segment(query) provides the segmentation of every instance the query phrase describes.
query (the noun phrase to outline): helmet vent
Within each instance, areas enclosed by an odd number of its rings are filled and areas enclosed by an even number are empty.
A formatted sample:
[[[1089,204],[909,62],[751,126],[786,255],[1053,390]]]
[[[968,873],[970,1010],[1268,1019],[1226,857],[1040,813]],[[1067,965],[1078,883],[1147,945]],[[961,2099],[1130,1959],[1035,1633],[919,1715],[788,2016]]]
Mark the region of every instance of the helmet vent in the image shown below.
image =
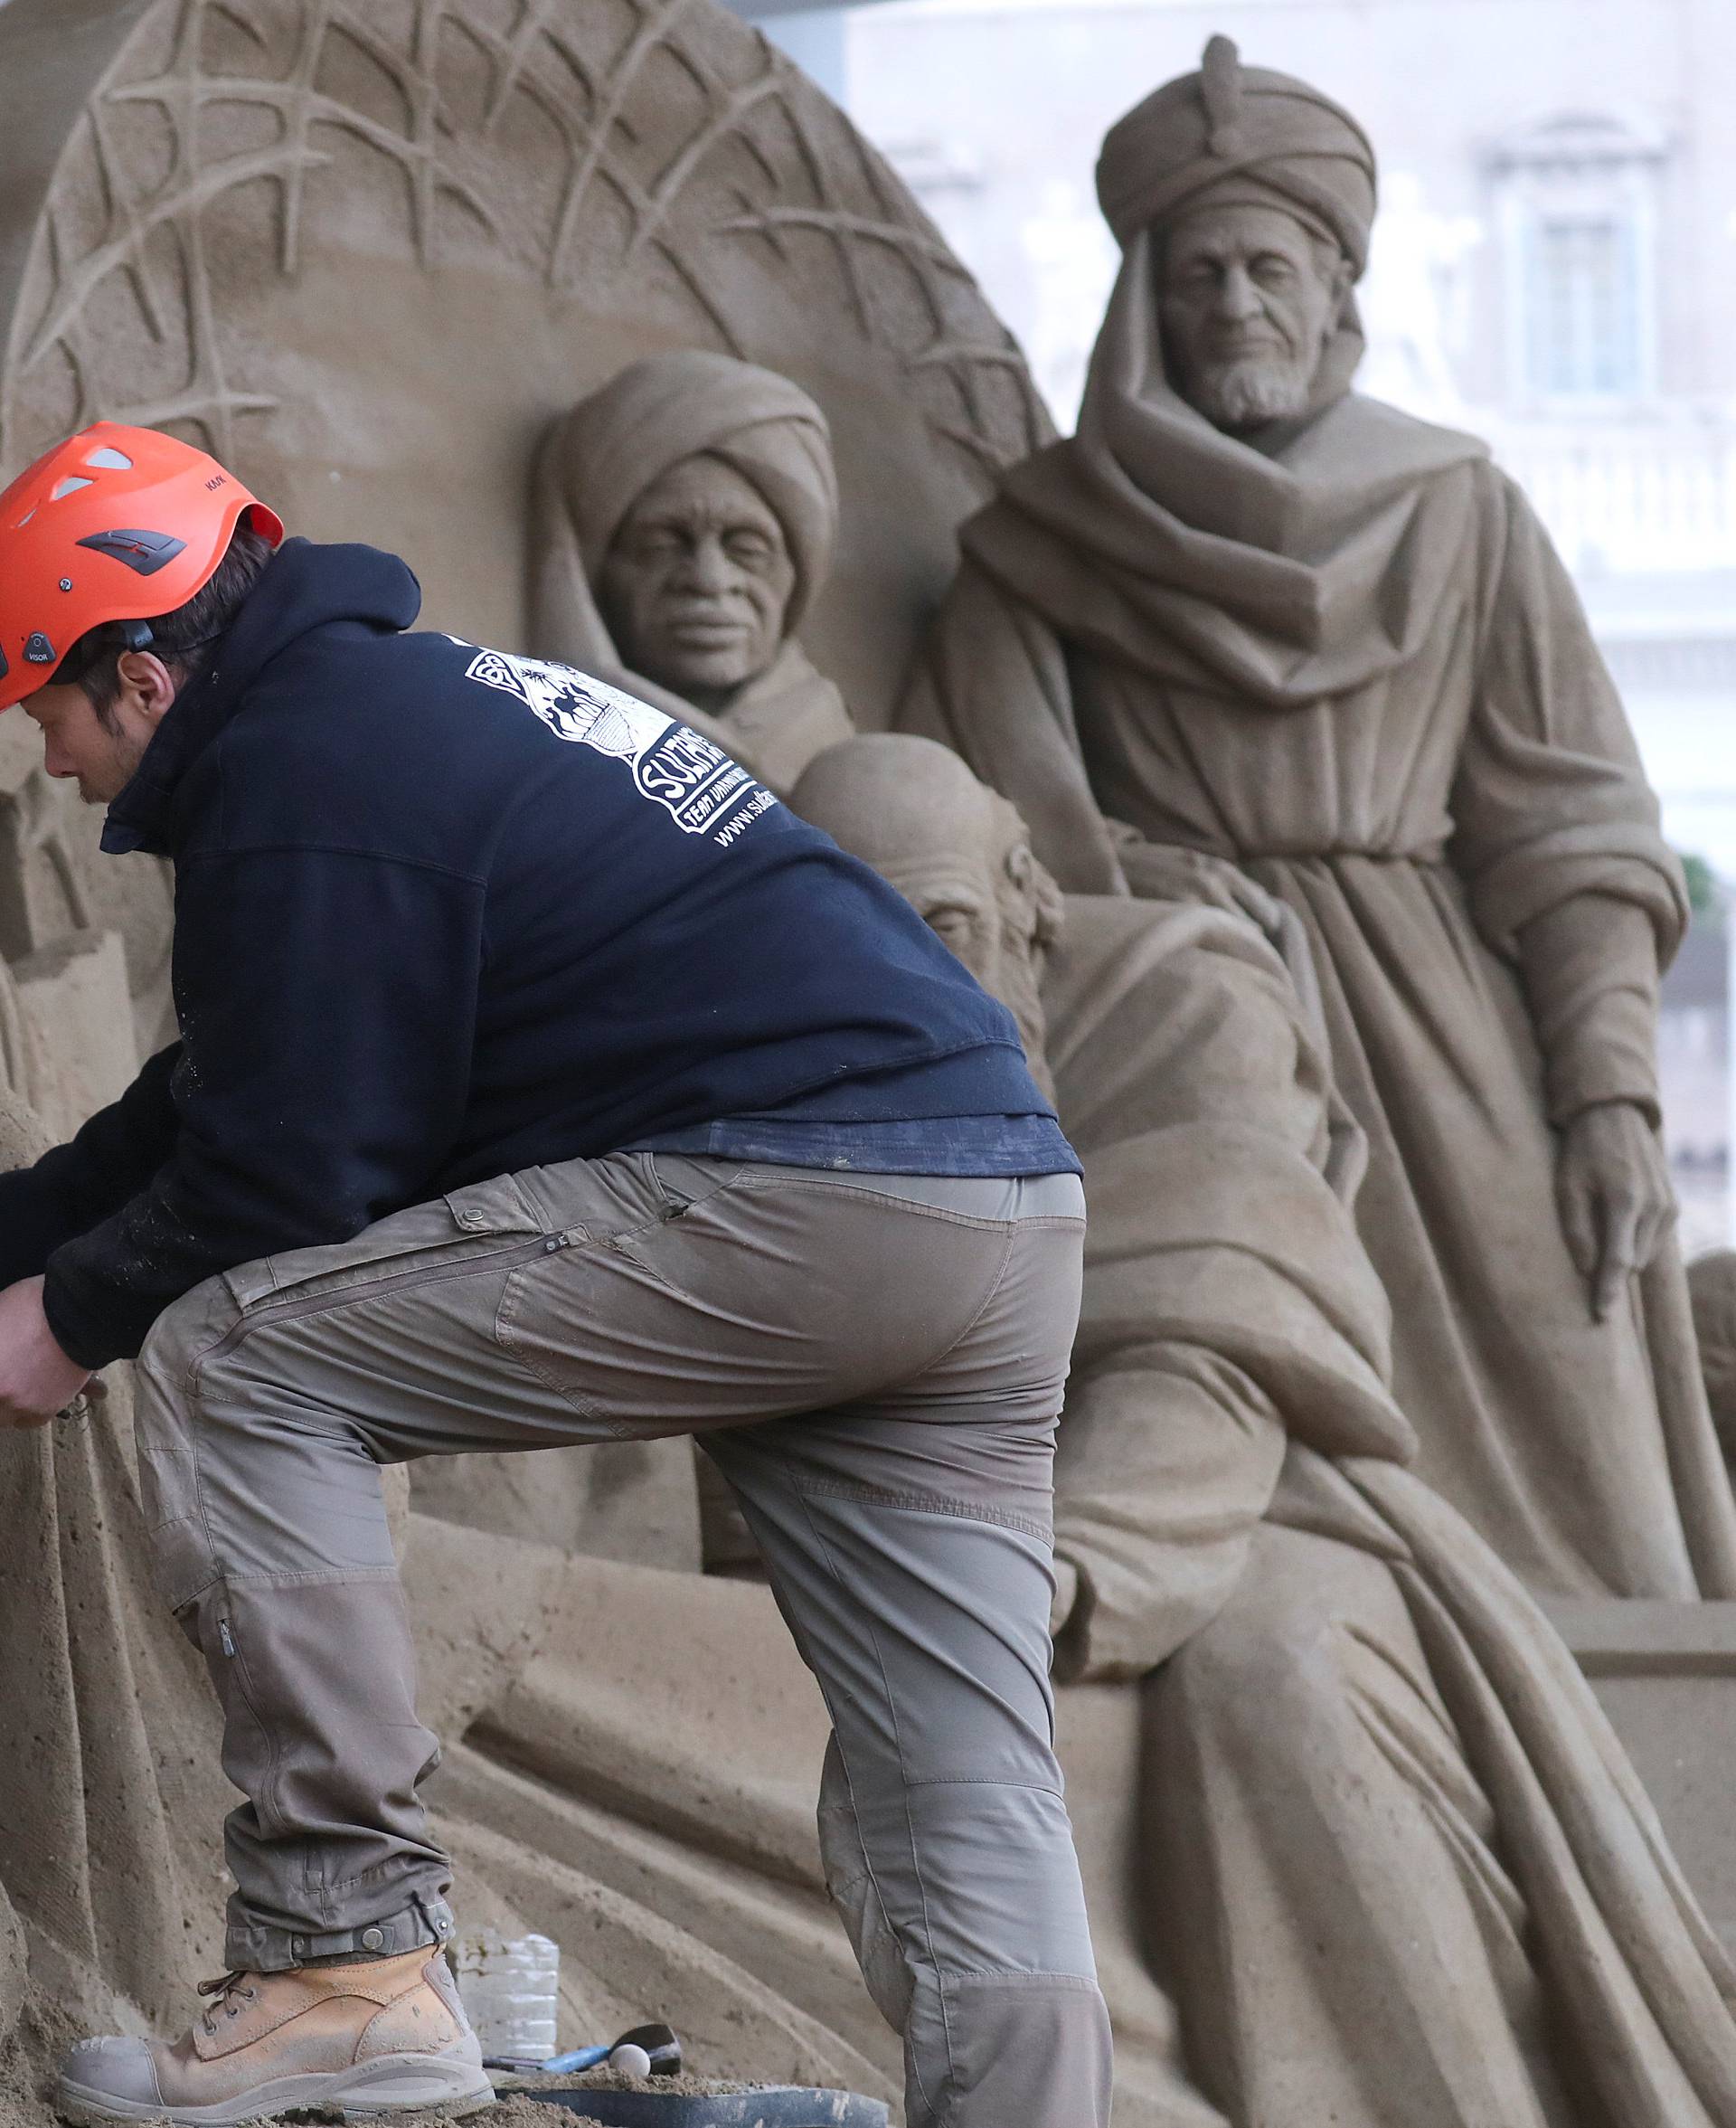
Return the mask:
[[[82,462],[87,466],[99,468],[125,471],[133,469],[134,460],[111,446],[101,446],[88,454]]]
[[[58,482],[48,497],[49,502],[58,501],[80,490],[94,485],[91,481],[81,477],[68,476]]]
[[[185,542],[156,531],[118,528],[89,535],[76,544],[115,559],[144,576],[151,576],[184,551]]]

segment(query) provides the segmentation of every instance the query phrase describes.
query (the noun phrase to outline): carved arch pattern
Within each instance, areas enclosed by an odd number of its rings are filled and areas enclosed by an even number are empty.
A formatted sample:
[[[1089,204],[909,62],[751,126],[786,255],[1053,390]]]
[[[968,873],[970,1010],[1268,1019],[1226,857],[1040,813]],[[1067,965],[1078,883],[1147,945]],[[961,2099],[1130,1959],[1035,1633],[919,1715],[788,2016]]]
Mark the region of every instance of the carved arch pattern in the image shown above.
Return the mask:
[[[401,178],[403,241],[430,268],[455,248],[480,244],[510,257],[559,298],[622,299],[643,283],[686,307],[695,339],[743,354],[749,322],[730,313],[726,251],[758,246],[893,364],[936,438],[982,478],[1047,439],[1047,421],[1017,349],[900,180],[828,100],[755,31],[703,0],[158,0],[135,30],[69,139],[42,217],[0,373],[0,464],[14,467],[60,432],[102,416],[177,429],[222,455],[237,449],[239,423],[273,410],[213,288],[211,211],[240,188],[265,184],[276,194],[274,271],[291,277],[357,157],[384,158]],[[113,359],[114,345],[140,345],[139,325],[159,359],[145,380]]]

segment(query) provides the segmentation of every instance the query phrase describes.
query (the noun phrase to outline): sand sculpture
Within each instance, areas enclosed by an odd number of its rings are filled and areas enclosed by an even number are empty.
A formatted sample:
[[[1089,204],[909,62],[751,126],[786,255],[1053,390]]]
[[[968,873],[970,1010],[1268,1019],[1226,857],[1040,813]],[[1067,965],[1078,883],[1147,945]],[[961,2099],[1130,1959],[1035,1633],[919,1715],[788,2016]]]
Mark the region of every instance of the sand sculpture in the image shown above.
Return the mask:
[[[16,171],[0,199],[0,475],[97,414],[176,426],[227,455],[313,537],[369,536],[413,558],[434,623],[525,649],[542,626],[550,571],[571,592],[584,532],[546,468],[575,407],[642,358],[701,348],[743,390],[776,371],[825,410],[844,504],[829,583],[791,587],[806,652],[863,728],[886,723],[920,626],[952,571],[952,529],[1046,433],[1018,355],[914,206],[836,113],[744,26],[704,3],[415,0],[363,12],[299,0],[11,0],[0,13],[0,120]],[[448,1744],[435,1803],[470,1888],[467,1924],[551,1933],[565,1945],[563,2029],[576,2038],[667,2014],[705,2065],[892,2095],[898,2050],[862,1987],[827,1900],[812,1825],[826,1717],[762,1587],[697,1579],[696,1509],[683,1462],[531,1458],[419,1492],[401,1525],[425,1675],[422,1715]],[[1458,1730],[1439,1765],[1476,1852],[1524,1827],[1506,1901],[1466,1959],[1486,2016],[1538,2008],[1536,1972],[1488,1956],[1526,1918],[1589,1983],[1576,2013],[1614,2030],[1599,2063],[1629,2075],[1635,2116],[1724,2122],[1719,1965],[1572,1674],[1552,1672],[1529,1612],[1482,1618],[1439,1530],[1379,1495],[1370,1438],[1316,1440],[1286,1401],[1321,1412],[1269,1352],[1205,1361],[1215,1320],[1165,1345],[1168,1384],[1203,1422],[1239,1396],[1245,1463],[1186,1437],[1235,1511],[1215,1549],[1198,1527],[1118,1527],[1084,1461],[1077,1492],[1096,1521],[1058,1609],[1077,1681],[1061,1690],[1061,1727],[1120,2054],[1118,2116],[1135,2128],[1225,2128],[1213,2091],[1282,2072],[1248,2052],[1236,1999],[1203,2030],[1195,2008],[1210,1963],[1179,1977],[1191,2047],[1147,1953],[1155,1849],[1143,1817],[1166,1686],[1089,1682],[1194,1637],[1167,1678],[1228,1676],[1273,1644],[1240,1594],[1280,1586],[1307,1538],[1330,1548],[1394,1647],[1431,1619],[1424,1721]],[[184,1643],[142,1588],[123,1371],[90,1415],[0,1450],[10,1554],[1,1704],[45,1709],[26,1743],[0,1755],[0,2104],[30,2115],[35,2068],[68,2030],[159,2019],[215,1961],[220,1858],[182,1829],[215,1826],[213,1714]],[[1062,930],[1037,996],[1018,941],[1055,917],[1036,866],[1003,889],[1001,972],[1032,1028],[1044,1011],[1056,1078],[1081,1135],[1108,1145],[1146,1035],[1149,996],[1234,995],[1273,1079],[1290,1180],[1343,1244],[1355,1139],[1320,1078],[1297,945],[1309,910],[1208,853],[1141,853],[1134,869],[1191,880],[1207,908],[1121,905]],[[93,824],[32,793],[7,827],[0,910],[35,909],[29,941],[0,941],[0,1068],[60,1132],[93,1102],[87,1029],[149,1046],[160,1011],[165,903],[110,859],[64,880]],[[1048,774],[1042,727],[1019,726],[993,777],[1025,802],[1052,870],[1104,840],[1076,765],[1061,764],[1061,825],[1022,787]],[[1326,1333],[1332,1391],[1374,1428],[1394,1423],[1371,1301]],[[935,913],[963,945],[986,924],[981,878],[953,856],[957,905]],[[1320,1496],[1285,1519],[1296,1464],[1282,1431],[1312,1442]],[[1250,1763],[1199,1682],[1198,1736],[1225,1762]],[[1209,1076],[1175,1078],[1191,1129],[1221,1133]],[[1553,2128],[1546,2067],[1491,2067]],[[41,1141],[14,1093],[0,1104],[0,1160]],[[1145,1408],[1103,1370],[1104,1442]],[[668,468],[727,463],[725,423]],[[1307,1350],[1325,1290],[1278,1321]],[[139,1944],[180,1931],[185,1957],[140,1967]],[[1330,1675],[1312,1717],[1334,1748],[1369,1748],[1333,1729]],[[1226,1595],[1219,1669],[1194,1661]],[[1590,1798],[1563,1851],[1555,1840],[1569,1794]],[[0,731],[0,796],[27,780]],[[1225,1267],[1236,1238],[1179,1236]],[[1370,2017],[1418,1983],[1401,1961]],[[54,972],[30,963],[89,933]],[[1477,1680],[1514,1662],[1492,1703]],[[747,698],[695,704],[727,721]]]
[[[1727,1461],[1736,1461],[1736,1251],[1720,1248],[1699,1258],[1689,1267],[1688,1279],[1693,1318],[1709,1406]]]
[[[1656,1128],[1652,1037],[1657,977],[1686,919],[1680,882],[1620,708],[1568,578],[1524,498],[1475,440],[1411,420],[1349,389],[1363,344],[1354,299],[1376,199],[1373,153],[1354,119],[1301,81],[1241,64],[1228,40],[1213,39],[1202,71],[1160,88],[1109,131],[1099,166],[1099,197],[1125,258],[1097,345],[1076,437],[1038,452],[962,530],[963,568],[936,623],[903,713],[908,727],[948,740],[1027,815],[1038,854],[1070,892],[1146,894],[1173,873],[1173,848],[1224,859],[1292,910],[1312,945],[1336,1083],[1369,1140],[1358,1224],[1395,1310],[1395,1389],[1421,1435],[1420,1471],[1534,1588],[1682,1599],[1736,1594],[1736,1519],[1695,1371]],[[1621,1262],[1599,1258],[1598,1218],[1622,1233]]]
[[[398,0],[368,9],[299,0],[7,0],[0,83],[10,161],[0,212],[0,459],[17,466],[98,415],[183,429],[228,460],[312,538],[370,538],[413,558],[431,624],[526,648],[533,537],[525,506],[540,450],[573,406],[641,356],[693,348],[769,366],[822,403],[848,510],[826,590],[801,621],[804,645],[866,726],[885,724],[922,619],[951,574],[953,525],[987,494],[993,473],[1044,440],[1046,420],[1008,335],[891,172],[823,96],[750,29],[704,0],[627,0],[601,10],[575,0]]]
[[[806,392],[775,372],[703,350],[680,350],[634,363],[555,426],[539,456],[533,500],[530,629],[533,651],[605,677],[699,725],[782,793],[816,754],[854,731],[839,691],[811,663],[794,633],[828,575],[837,532],[837,486],[826,417]]]
[[[1046,894],[1018,814],[931,742],[877,734],[833,750],[798,784],[794,802],[898,883],[925,913],[987,913],[961,941],[1010,1002],[1039,994],[1062,1121],[1085,1161],[1091,1213],[1083,1315],[1057,1458],[1058,1671],[1074,1679],[1146,1678],[1145,1867],[1151,1953],[1177,1991],[1189,2068],[1231,2121],[1440,2123],[1731,2117],[1736,1972],[1685,1888],[1624,1753],[1550,1625],[1467,1522],[1403,1467],[1416,1442],[1390,1391],[1389,1314],[1334,1167],[1325,1043],[1280,955],[1245,911],[1226,904]]]
[[[40,768],[41,743],[24,729],[0,729],[0,1085],[32,1102],[57,1133],[125,1089],[142,1058],[166,1039],[171,1028],[167,960],[169,887],[162,868],[150,861],[99,861],[95,846],[99,818],[83,812],[68,789],[51,783]]]

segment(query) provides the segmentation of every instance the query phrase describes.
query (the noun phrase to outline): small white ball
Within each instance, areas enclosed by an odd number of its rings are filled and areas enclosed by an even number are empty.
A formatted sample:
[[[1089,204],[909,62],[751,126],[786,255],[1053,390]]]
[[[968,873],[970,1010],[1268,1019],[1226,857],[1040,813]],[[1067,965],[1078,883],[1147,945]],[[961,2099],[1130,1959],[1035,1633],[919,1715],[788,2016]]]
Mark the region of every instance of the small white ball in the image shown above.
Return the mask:
[[[609,2067],[627,2076],[644,2078],[650,2075],[651,2062],[648,2053],[637,2044],[629,2042],[617,2047],[609,2057]]]

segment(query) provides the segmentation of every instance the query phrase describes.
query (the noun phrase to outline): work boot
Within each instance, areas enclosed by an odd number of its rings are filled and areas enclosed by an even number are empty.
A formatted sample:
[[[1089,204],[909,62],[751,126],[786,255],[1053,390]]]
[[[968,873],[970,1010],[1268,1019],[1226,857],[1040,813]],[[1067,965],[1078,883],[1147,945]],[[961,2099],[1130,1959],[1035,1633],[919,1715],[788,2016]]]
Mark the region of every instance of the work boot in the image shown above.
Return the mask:
[[[63,2059],[56,2110],[68,2120],[89,2123],[158,2119],[217,2127],[300,2108],[316,2108],[344,2120],[416,2108],[458,2115],[486,2105],[495,2095],[443,1954],[424,1947],[374,1962],[266,1973],[235,1972],[200,1987],[212,2000],[191,2030],[173,2042],[107,2036],[79,2042]]]

